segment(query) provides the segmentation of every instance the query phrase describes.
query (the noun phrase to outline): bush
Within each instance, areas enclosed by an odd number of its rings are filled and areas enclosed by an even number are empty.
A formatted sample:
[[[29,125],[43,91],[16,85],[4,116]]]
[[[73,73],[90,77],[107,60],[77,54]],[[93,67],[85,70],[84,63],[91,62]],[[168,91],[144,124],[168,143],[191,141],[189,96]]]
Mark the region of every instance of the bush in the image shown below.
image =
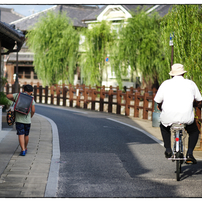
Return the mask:
[[[0,105],[9,105],[10,103],[10,101],[9,100],[3,92],[0,92]]]

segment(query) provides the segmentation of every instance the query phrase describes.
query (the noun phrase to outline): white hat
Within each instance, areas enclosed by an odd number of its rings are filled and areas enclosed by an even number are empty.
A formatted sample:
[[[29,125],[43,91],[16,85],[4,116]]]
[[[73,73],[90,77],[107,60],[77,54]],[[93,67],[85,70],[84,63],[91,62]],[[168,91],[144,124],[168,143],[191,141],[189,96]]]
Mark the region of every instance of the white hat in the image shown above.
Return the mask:
[[[185,72],[183,65],[181,64],[177,64],[179,63],[172,65],[172,69],[169,74],[169,75],[174,76],[181,75],[187,72],[186,70]]]

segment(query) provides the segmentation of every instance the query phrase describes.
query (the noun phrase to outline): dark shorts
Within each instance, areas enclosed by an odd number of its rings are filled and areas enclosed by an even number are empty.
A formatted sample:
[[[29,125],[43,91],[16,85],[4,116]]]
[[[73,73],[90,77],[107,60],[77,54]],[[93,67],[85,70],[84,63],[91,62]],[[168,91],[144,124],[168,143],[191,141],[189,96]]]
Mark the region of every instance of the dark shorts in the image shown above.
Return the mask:
[[[16,125],[17,135],[23,135],[28,136],[29,134],[30,129],[31,125],[32,124],[25,124],[16,122]]]

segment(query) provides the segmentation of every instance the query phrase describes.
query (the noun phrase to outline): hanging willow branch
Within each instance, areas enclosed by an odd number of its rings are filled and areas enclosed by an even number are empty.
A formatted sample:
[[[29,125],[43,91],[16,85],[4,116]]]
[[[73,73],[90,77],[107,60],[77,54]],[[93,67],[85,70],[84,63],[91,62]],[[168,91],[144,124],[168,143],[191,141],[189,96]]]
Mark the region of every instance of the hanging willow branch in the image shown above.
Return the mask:
[[[202,13],[199,5],[175,5],[172,9],[162,21],[161,24],[161,39],[163,46],[164,55],[165,59],[164,64],[162,62],[162,67],[163,68],[159,69],[161,73],[160,82],[164,80],[169,78],[168,72],[170,71],[170,65],[171,49],[169,46],[169,37],[170,33],[174,33],[174,63],[182,63],[187,71],[186,76],[194,81],[202,91],[202,78],[201,80],[202,65]]]
[[[65,13],[60,13],[48,12],[45,16],[41,17],[35,25],[33,29],[29,30],[27,35],[28,41],[28,45],[34,53],[34,62],[35,70],[38,76],[42,81],[44,85],[49,85],[57,83],[60,81],[73,83],[74,73],[75,68],[76,70],[76,65],[78,54],[79,40],[79,36],[78,31],[75,30],[70,21],[67,17]]]
[[[133,14],[133,18],[129,18],[126,25],[122,24],[122,30],[120,33],[120,38],[114,50],[113,64],[115,69],[116,75],[120,83],[121,81],[121,75],[127,75],[129,66],[130,65],[132,73],[135,72],[140,72],[146,81],[157,79],[158,75],[157,68],[157,64],[160,59],[160,52],[159,45],[160,47],[159,34],[160,36],[159,27],[159,17],[156,12],[150,15],[146,14],[144,10],[141,11],[137,10],[137,12]]]
[[[110,49],[112,45],[115,40],[115,36],[116,36],[115,32],[111,31],[111,25],[109,22],[103,21],[99,23],[93,23],[91,28],[87,29],[83,34],[85,37],[84,48],[85,50],[81,57],[80,62],[82,74],[82,78],[83,76],[86,84],[97,85],[101,85],[102,83],[103,70],[106,68],[105,59],[108,55],[110,53]]]

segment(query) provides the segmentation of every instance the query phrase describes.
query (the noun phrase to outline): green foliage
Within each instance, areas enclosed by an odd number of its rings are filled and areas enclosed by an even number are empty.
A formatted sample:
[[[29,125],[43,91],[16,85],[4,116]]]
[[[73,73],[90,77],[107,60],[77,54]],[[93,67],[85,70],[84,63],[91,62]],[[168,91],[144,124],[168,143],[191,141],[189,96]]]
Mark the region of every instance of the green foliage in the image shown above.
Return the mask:
[[[121,76],[127,75],[128,67],[130,65],[132,72],[136,71],[141,72],[145,80],[147,81],[151,79],[155,79],[158,77],[157,68],[158,61],[161,59],[159,45],[160,47],[159,34],[160,36],[159,27],[159,16],[155,13],[149,15],[143,11],[138,11],[133,14],[133,18],[129,18],[126,25],[122,24],[122,29],[120,33],[120,38],[118,42],[114,48],[113,58],[112,62],[120,85],[121,85]]]
[[[33,29],[29,30],[27,35],[28,41],[28,45],[34,53],[34,62],[35,70],[38,76],[43,82],[44,85],[51,85],[59,82],[60,79],[63,82],[68,81],[73,84],[74,72],[76,68],[76,64],[78,56],[78,52],[79,42],[80,37],[78,31],[73,27],[71,22],[67,17],[65,13],[55,13],[49,11],[45,16],[41,17],[35,25]]]
[[[8,82],[6,77],[2,77],[0,78],[1,82],[1,85],[4,86],[6,86],[4,85]]]
[[[10,102],[6,96],[3,92],[0,92],[0,105],[9,105],[10,103]]]
[[[171,33],[174,33],[174,63],[180,63],[184,65],[184,67],[187,71],[186,76],[194,81],[202,91],[202,81],[201,77],[202,67],[202,15],[199,5],[175,5],[165,18],[161,21],[161,39],[163,47],[162,50],[165,60],[161,64],[161,68],[158,68],[161,76],[159,80],[161,84],[164,80],[169,78],[168,74],[170,70],[171,53],[171,49],[169,46],[169,37]]]
[[[85,79],[85,84],[97,85],[101,85],[102,79],[103,71],[106,67],[105,59],[108,55],[110,51],[110,48],[115,41],[116,37],[116,33],[112,31],[111,33],[111,25],[109,22],[103,21],[99,23],[94,23],[90,29],[86,29],[83,33],[85,37],[84,47],[85,53],[83,53],[80,59],[80,66],[82,71],[82,75]]]

